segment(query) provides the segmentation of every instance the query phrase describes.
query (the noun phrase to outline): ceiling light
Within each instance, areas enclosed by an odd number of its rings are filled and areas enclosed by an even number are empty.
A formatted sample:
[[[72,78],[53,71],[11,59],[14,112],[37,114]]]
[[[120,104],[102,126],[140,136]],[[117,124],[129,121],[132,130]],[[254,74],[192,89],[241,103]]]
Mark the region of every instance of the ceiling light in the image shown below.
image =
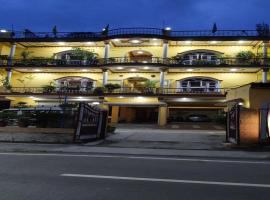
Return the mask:
[[[238,43],[241,44],[245,42],[244,40],[239,40]]]
[[[4,29],[1,29],[0,32],[2,33],[6,33],[8,31]]]
[[[231,68],[233,69],[230,69],[230,71],[234,72],[239,70],[235,68]]]
[[[65,45],[65,42],[58,42],[58,45]]]
[[[118,98],[125,98],[123,96],[119,96]]]
[[[153,43],[153,45],[158,46],[160,44],[156,43]]]
[[[122,67],[117,67],[118,70],[122,70],[124,68]]]
[[[147,70],[148,69],[150,68],[148,67],[143,67],[143,69]]]
[[[191,44],[193,42],[189,41],[185,41],[185,44]]]
[[[138,54],[143,54],[145,52],[141,51],[137,51]]]
[[[80,70],[83,72],[87,72],[89,70],[85,69]]]
[[[97,102],[92,102],[93,105],[99,105],[101,103]]]
[[[82,99],[84,97],[79,97],[81,96],[77,97],[78,99]]]
[[[212,41],[209,43],[213,44],[217,44],[219,42],[215,41]]]
[[[138,70],[135,69],[131,69],[130,71],[134,72]]]
[[[142,43],[140,42],[142,41],[136,39],[129,41],[134,44]]]
[[[93,45],[95,43],[91,42],[87,42],[88,45]]]
[[[34,69],[35,72],[40,72],[42,70],[38,69]]]
[[[157,38],[153,38],[154,42],[155,41],[159,40]]]
[[[187,69],[186,71],[190,72],[195,70],[193,69]]]
[[[119,42],[121,40],[119,39],[113,39],[114,42]]]
[[[171,27],[166,27],[165,30],[168,31],[172,30]]]
[[[148,61],[142,61],[142,63],[148,63]]]

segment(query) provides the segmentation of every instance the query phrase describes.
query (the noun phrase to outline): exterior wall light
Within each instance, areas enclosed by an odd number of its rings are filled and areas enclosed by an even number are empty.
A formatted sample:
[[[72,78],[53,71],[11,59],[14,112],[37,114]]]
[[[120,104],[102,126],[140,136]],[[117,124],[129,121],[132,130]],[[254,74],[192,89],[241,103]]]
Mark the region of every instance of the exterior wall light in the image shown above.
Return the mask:
[[[34,72],[40,72],[42,70],[38,69],[34,69]]]
[[[56,44],[61,45],[65,45],[65,42],[59,42]]]
[[[163,30],[169,31],[173,29],[171,27],[167,27]]]
[[[235,68],[233,68],[229,70],[232,72],[235,72],[239,70]]]
[[[144,67],[145,68],[142,68],[146,70],[150,68],[148,67]]]
[[[131,69],[130,71],[134,72],[138,70],[135,69]]]
[[[242,40],[239,40],[238,43],[240,44],[242,44],[246,41]]]
[[[191,41],[185,41],[185,44],[191,44],[193,42]]]
[[[124,68],[122,67],[117,67],[117,70],[122,70]]]
[[[87,72],[89,70],[85,69],[80,70],[83,72]]]
[[[212,41],[209,43],[213,44],[217,44],[219,42],[215,41]]]
[[[2,33],[6,33],[8,31],[4,29],[1,29],[0,32]]]
[[[187,69],[186,71],[190,72],[194,71],[194,69]]]
[[[101,103],[97,102],[92,102],[93,105],[99,105]]]
[[[134,44],[138,44],[142,42],[141,41],[136,39],[129,41]]]
[[[141,51],[137,51],[138,54],[143,54],[145,52]]]

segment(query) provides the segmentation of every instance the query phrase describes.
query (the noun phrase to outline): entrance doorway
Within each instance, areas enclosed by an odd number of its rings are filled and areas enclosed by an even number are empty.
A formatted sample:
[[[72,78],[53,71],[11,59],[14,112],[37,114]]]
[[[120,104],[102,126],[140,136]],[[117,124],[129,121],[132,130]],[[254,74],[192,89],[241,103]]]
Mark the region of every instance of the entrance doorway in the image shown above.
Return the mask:
[[[119,114],[119,123],[140,123],[157,124],[158,120],[158,108],[152,107],[120,107]]]

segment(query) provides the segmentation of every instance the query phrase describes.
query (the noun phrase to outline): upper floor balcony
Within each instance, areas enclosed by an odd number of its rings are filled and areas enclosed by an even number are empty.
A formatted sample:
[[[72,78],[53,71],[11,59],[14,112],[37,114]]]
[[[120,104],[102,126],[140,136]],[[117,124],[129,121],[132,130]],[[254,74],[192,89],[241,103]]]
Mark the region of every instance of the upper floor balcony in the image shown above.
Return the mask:
[[[84,60],[76,59],[40,59],[36,58],[30,59],[14,59],[10,61],[6,59],[0,61],[0,67],[11,67],[18,68],[22,67],[26,68],[37,67],[83,67],[96,67],[117,66],[121,65],[126,66],[142,66],[146,65],[167,67],[181,67],[186,68],[192,67],[196,68],[205,67],[216,67],[214,68],[223,67],[246,67],[248,68],[269,67],[270,63],[270,59],[259,58],[243,59],[228,57],[212,59],[190,59],[168,58],[164,59],[159,57],[154,57],[143,59],[134,59],[127,57],[113,57],[106,59],[103,58],[99,59],[89,59]]]
[[[184,31],[175,31],[168,28],[163,29],[155,28],[121,28],[117,29],[105,29],[100,32],[34,32],[30,30],[26,29],[23,31],[5,31],[0,33],[0,41],[15,41],[19,42],[28,41],[57,41],[61,40],[68,41],[101,41],[118,38],[130,38],[134,37],[155,38],[165,39],[170,40],[178,41],[189,39],[202,41],[212,39],[219,39],[223,41],[230,40],[246,39],[255,40],[270,40],[270,36],[269,33],[262,30],[206,30]]]

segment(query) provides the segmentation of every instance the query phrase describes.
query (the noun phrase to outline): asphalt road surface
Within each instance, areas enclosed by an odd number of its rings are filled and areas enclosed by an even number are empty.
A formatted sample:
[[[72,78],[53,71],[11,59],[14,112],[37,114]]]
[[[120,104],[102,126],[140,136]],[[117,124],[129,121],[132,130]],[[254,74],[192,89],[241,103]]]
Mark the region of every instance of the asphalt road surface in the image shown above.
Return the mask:
[[[260,200],[265,199],[270,200],[270,161],[260,160],[243,160],[227,159],[187,158],[145,157],[109,155],[85,155],[63,154],[0,153],[0,200],[65,200],[99,200],[103,199],[114,200],[140,200],[145,199],[149,200],[184,199],[206,199],[223,200],[242,199],[249,200],[253,199]]]

